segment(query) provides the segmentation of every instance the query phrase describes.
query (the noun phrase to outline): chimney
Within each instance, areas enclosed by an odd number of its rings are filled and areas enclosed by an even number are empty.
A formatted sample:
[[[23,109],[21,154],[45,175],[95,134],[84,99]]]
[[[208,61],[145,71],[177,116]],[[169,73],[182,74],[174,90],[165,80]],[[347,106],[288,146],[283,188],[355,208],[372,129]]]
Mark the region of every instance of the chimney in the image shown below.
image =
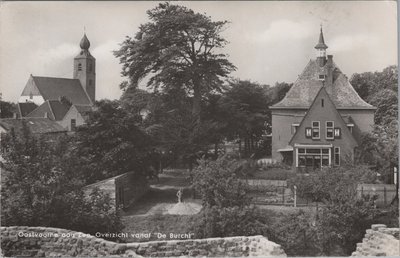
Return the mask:
[[[326,57],[320,56],[322,57],[317,57],[317,62],[320,67],[323,67],[326,63]]]
[[[44,118],[48,118],[48,113],[46,111],[44,114]]]
[[[18,119],[18,114],[15,112],[13,112],[13,119]]]
[[[333,82],[333,55],[328,55],[328,56],[326,64],[327,71],[326,86],[328,87],[332,86]]]

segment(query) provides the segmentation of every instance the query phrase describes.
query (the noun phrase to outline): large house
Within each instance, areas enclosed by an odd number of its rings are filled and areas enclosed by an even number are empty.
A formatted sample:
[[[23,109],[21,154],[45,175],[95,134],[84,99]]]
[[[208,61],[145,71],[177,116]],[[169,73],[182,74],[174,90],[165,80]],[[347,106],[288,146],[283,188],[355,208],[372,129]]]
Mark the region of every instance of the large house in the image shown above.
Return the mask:
[[[334,62],[332,55],[325,55],[328,47],[325,43],[322,28],[321,29],[318,43],[315,47],[317,54],[316,59],[310,60],[291,88],[280,102],[270,107],[272,114],[272,159],[292,165],[297,170],[312,170],[330,166],[339,166],[345,162],[352,162],[356,149],[360,142],[361,132],[370,132],[374,123],[374,113],[376,108],[362,100],[350,83],[348,78],[342,72]]]
[[[95,66],[96,62],[95,59],[89,52],[90,43],[85,33],[80,43],[81,52],[74,58],[73,67],[73,79],[35,76],[31,75],[18,101],[18,117],[23,118],[46,118],[57,123],[71,132],[75,127],[85,123],[85,114],[92,109],[95,100],[96,80]]]

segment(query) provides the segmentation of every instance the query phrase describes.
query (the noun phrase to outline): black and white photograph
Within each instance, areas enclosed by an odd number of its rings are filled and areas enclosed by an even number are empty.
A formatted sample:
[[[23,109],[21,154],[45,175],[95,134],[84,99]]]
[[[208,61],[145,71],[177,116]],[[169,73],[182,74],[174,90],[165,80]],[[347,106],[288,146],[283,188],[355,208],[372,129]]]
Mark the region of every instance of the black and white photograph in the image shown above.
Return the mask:
[[[1,182],[0,257],[351,257],[400,256],[399,221],[398,86],[398,1],[64,1],[8,1],[0,0],[0,176]]]

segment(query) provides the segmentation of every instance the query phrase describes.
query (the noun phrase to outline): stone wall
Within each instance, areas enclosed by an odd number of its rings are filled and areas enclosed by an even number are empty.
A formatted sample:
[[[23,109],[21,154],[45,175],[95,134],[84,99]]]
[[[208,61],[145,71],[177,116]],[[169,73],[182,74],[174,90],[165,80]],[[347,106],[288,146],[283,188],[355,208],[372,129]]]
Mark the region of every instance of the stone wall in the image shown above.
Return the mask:
[[[386,225],[380,224],[375,224],[370,227],[372,228],[367,230],[362,242],[357,244],[357,248],[355,252],[352,253],[352,256],[393,256],[397,257],[400,256],[399,228],[387,228]]]
[[[150,188],[149,184],[145,178],[141,178],[133,173],[127,173],[120,175],[97,182],[86,186],[84,188],[85,193],[88,194],[95,188],[97,188],[101,191],[108,194],[114,202],[116,206],[122,206],[123,208],[127,208],[133,204],[137,200],[147,193]]]
[[[157,257],[198,256],[226,256],[230,257],[247,256],[286,256],[282,248],[277,244],[268,240],[262,236],[217,238],[188,240],[161,241],[134,243],[117,243],[104,240],[87,234],[56,228],[14,226],[16,227],[1,227],[1,246],[2,252],[5,257],[25,256],[32,257],[36,256],[43,257],[59,257],[66,256],[71,257],[82,256],[99,257],[97,256],[118,257]]]

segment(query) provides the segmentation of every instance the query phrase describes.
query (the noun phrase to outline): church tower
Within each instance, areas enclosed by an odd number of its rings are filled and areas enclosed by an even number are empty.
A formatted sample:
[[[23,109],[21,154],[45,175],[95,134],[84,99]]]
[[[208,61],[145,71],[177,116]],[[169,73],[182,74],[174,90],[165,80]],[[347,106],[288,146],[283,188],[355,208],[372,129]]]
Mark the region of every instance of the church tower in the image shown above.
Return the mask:
[[[315,47],[315,48],[317,51],[317,62],[321,67],[325,65],[326,61],[326,49],[329,47],[325,44],[324,39],[322,28],[322,26],[321,26],[319,39],[318,43]]]
[[[80,46],[81,50],[79,54],[74,59],[74,68],[73,79],[79,79],[82,86],[85,91],[91,100],[92,104],[94,104],[96,87],[95,59],[89,52],[90,43],[85,33],[80,42]]]

